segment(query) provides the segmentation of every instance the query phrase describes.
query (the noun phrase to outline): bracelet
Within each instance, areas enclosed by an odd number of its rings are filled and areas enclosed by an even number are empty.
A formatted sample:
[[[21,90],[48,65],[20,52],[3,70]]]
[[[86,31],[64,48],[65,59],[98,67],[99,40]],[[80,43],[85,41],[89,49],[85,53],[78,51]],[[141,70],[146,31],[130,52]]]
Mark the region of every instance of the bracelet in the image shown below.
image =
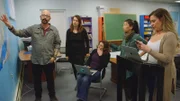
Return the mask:
[[[13,25],[11,28],[8,27],[9,30],[12,30],[13,29]]]
[[[149,54],[152,50],[151,48],[150,51],[148,52]]]
[[[51,57],[55,59],[53,60],[56,60],[56,57]]]

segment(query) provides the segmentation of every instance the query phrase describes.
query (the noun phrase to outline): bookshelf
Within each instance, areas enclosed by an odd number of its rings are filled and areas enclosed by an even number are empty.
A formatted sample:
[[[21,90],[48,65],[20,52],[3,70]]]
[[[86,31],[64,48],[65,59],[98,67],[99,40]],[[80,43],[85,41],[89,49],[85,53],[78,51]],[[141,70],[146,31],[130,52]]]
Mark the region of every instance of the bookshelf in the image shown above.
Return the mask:
[[[152,32],[152,28],[149,21],[149,16],[147,15],[140,15],[140,34],[144,39],[149,40],[150,36],[151,38]]]
[[[91,52],[93,48],[93,41],[92,36],[93,38],[92,31],[92,17],[81,17],[81,21],[82,25],[87,32],[89,40],[89,52]],[[73,19],[73,17],[70,17],[70,25]]]

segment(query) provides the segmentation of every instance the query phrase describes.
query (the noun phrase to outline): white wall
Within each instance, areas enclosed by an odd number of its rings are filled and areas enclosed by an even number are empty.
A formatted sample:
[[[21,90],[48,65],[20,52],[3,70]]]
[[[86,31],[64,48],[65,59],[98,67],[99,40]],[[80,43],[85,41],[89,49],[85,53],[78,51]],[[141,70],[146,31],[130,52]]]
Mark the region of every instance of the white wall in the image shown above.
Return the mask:
[[[152,2],[146,2],[130,1],[110,0],[15,0],[15,4],[17,21],[17,28],[23,28],[28,26],[34,24],[40,23],[39,17],[40,13],[39,9],[66,9],[67,18],[76,14],[83,15],[87,15],[93,18],[93,46],[96,46],[98,39],[98,14],[96,8],[96,6],[101,5],[103,5],[108,8],[120,8],[120,12],[123,13],[128,13],[137,14],[138,21],[139,19],[139,15],[145,14],[149,14],[154,9],[162,7],[167,9],[170,11],[179,11],[180,8],[179,8],[177,4],[160,3]]]

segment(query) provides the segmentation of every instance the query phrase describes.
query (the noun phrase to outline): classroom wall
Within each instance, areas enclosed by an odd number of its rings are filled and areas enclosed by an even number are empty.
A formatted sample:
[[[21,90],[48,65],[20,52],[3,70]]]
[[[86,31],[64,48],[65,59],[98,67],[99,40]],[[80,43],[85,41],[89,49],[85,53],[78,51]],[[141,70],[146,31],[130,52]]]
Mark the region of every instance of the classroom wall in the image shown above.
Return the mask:
[[[15,94],[16,91],[18,79],[19,69],[17,65],[18,57],[18,46],[17,39],[18,41],[17,37],[16,37],[10,33],[10,32],[5,26],[4,28],[4,34],[7,35],[8,39],[8,44],[7,42],[8,48],[8,57],[1,71],[0,72],[0,101],[14,101],[15,96],[16,92]],[[0,0],[0,16],[7,13],[7,9],[5,9],[6,7],[5,5],[7,0]],[[15,21],[10,20],[12,24],[13,23],[15,26]],[[4,27],[4,25],[0,20],[0,25],[1,23]]]
[[[179,9],[179,13],[178,22],[179,26],[178,27],[178,32],[179,38],[180,40],[180,7]]]
[[[167,9],[170,11],[175,11],[179,10],[178,4],[161,3],[151,2],[145,2],[141,1],[141,2],[135,1],[131,1],[111,0],[35,0],[37,1],[31,0],[15,0],[16,13],[17,17],[17,28],[24,28],[30,25],[40,23],[39,17],[40,13],[39,9],[66,9],[67,18],[76,14],[83,15],[87,15],[93,18],[92,21],[93,21],[92,26],[93,24],[93,46],[97,46],[96,45],[98,41],[98,14],[96,8],[97,6],[102,5],[103,5],[108,8],[120,8],[120,12],[123,13],[132,13],[137,14],[138,22],[139,20],[139,15],[146,14],[148,14],[153,10],[157,8],[162,7]],[[61,33],[64,34],[66,33]]]

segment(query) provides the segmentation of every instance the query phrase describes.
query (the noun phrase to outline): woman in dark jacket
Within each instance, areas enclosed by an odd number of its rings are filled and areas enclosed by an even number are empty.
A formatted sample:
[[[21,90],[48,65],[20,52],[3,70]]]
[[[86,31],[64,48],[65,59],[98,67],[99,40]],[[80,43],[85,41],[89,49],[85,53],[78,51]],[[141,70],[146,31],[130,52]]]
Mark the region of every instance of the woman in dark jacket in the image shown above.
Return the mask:
[[[113,51],[121,51],[121,52],[120,56],[124,57],[125,56],[125,52],[124,51],[121,47],[122,46],[127,46],[135,48],[138,50],[139,50],[136,44],[136,40],[141,41],[146,44],[147,43],[146,40],[143,39],[139,34],[139,29],[137,21],[133,21],[132,19],[128,19],[124,21],[123,28],[125,35],[124,33],[124,38],[122,44],[119,46],[115,46],[117,45],[111,44],[110,47],[111,47]],[[136,89],[134,85],[134,83],[137,83],[137,77],[136,75],[129,71],[126,72],[126,76],[125,85],[124,84],[125,91],[126,101],[136,101],[136,98],[137,94]],[[132,66],[134,65],[130,64],[128,65]]]
[[[98,71],[93,75],[79,74],[78,73],[77,80],[77,94],[78,100],[76,101],[87,101],[88,94],[88,90],[90,85],[92,81],[95,81],[99,79],[100,77],[100,73],[103,68],[107,67],[107,65],[110,59],[109,47],[109,43],[106,41],[100,41],[96,50],[95,48],[90,55],[89,59],[87,60],[87,64],[88,68],[93,69]]]
[[[89,42],[88,35],[86,31],[83,27],[81,23],[81,19],[79,15],[75,15],[72,19],[72,22],[70,26],[70,29],[67,30],[66,39],[66,56],[67,56],[69,61],[72,65],[72,67],[74,72],[75,80],[76,78],[77,72],[75,68],[74,64],[83,65],[84,63],[84,59],[87,53],[89,53]]]

